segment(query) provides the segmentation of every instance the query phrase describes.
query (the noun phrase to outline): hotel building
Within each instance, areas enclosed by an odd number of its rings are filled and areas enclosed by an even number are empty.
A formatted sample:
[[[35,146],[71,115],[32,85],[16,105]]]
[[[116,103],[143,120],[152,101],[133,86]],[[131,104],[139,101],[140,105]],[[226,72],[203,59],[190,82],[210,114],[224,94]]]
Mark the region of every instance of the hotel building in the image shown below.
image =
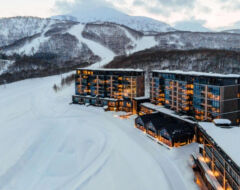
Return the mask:
[[[212,122],[199,122],[198,127],[197,125],[195,131],[196,137],[196,141],[201,144],[199,147],[199,151],[193,154],[194,165],[193,168],[195,172],[195,181],[200,187],[200,189],[206,189],[221,190],[219,189],[228,190],[240,190],[240,154],[239,147],[240,141],[239,137],[240,133],[239,127],[232,127],[219,125]]]
[[[240,75],[232,75],[216,74],[196,72],[173,71],[163,70],[156,70],[151,72],[150,85],[150,99],[151,103],[158,105],[163,105],[168,108],[175,110],[177,112],[186,114],[194,116],[197,120],[204,121],[211,121],[216,118],[223,118],[231,120],[233,124],[240,124]]]
[[[133,69],[76,69],[76,77],[75,94],[73,97],[73,103],[88,104],[99,106],[105,106],[109,110],[123,111],[132,112],[132,102],[133,98],[138,97],[144,96],[145,89],[144,86],[144,79],[145,75],[143,70]]]

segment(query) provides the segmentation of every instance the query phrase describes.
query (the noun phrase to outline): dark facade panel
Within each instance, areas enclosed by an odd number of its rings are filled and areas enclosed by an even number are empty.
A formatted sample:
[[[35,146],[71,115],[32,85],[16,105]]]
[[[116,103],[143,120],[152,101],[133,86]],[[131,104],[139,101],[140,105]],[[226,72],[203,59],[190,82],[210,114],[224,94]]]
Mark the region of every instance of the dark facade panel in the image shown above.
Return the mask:
[[[234,85],[236,86],[230,85],[232,86],[227,86],[223,87],[223,93],[221,99],[223,100],[236,99],[238,96],[238,94],[240,90],[240,85]]]
[[[239,104],[238,106],[239,99],[232,99],[234,100],[229,100],[223,101],[221,102],[221,106],[220,110],[221,108],[221,113],[225,113],[230,112],[240,111]]]

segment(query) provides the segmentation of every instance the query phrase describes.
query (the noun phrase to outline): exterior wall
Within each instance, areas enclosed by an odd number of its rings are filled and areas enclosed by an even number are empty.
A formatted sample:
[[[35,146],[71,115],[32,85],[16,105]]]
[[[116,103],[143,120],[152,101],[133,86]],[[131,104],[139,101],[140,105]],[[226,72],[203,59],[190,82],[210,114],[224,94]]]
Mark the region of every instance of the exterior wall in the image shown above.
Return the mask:
[[[148,102],[149,102],[151,101],[147,98],[143,98],[145,99],[133,99],[132,103],[133,105],[133,114],[139,114],[139,113],[141,110],[141,103]]]
[[[144,96],[144,72],[126,71],[117,70],[112,71],[104,70],[98,70],[78,69],[76,72],[76,95],[80,96],[84,101],[93,105],[99,106],[106,105],[98,98],[105,98],[108,102],[107,104],[110,110],[116,110],[125,111],[129,112],[132,111],[132,99],[135,97]]]
[[[166,79],[165,82],[165,105],[178,112],[188,113],[192,110],[193,88],[193,84],[189,83],[190,82],[173,80]]]
[[[199,120],[210,121],[211,121],[216,118],[220,118],[221,109],[220,108],[220,99],[221,95],[220,90],[221,88],[218,86],[213,86],[198,84],[194,84],[194,98],[193,103],[194,101],[195,118]]]
[[[165,103],[165,86],[164,79],[159,77],[160,76],[152,76],[150,80],[150,98],[151,102],[157,105],[164,105]]]
[[[226,100],[239,98],[238,96],[240,89],[240,85],[233,85],[229,86],[226,86],[222,88],[222,90],[221,94],[222,94],[221,98],[223,98],[220,100]]]
[[[194,133],[194,129],[190,134],[188,131],[187,133],[182,131],[180,136],[175,133],[175,135],[171,136],[168,132],[167,128],[164,128],[168,126],[163,127],[158,129],[157,126],[153,125],[152,121],[147,122],[144,124],[140,118],[142,118],[140,116],[135,119],[135,126],[145,132],[149,135],[161,142],[169,146],[170,147],[177,147],[185,145],[190,143],[193,141]],[[174,123],[177,127],[180,123],[190,128],[190,126],[193,130],[194,128],[194,125],[181,120],[179,120],[168,115],[163,113],[158,113],[162,119],[167,119],[172,121],[169,122],[174,122]],[[144,115],[148,114],[150,115],[154,113],[152,112],[156,112],[155,110],[148,108],[144,106],[141,106],[141,111],[139,115]]]
[[[190,115],[194,116],[197,120],[204,121],[212,121],[213,119],[220,118],[230,119],[233,125],[240,124],[240,119],[239,115],[240,107],[240,87],[239,80],[232,79],[218,78],[206,76],[187,76],[183,74],[166,73],[156,72],[152,72],[152,76],[150,82],[150,97],[151,103],[159,105],[163,105],[168,108],[175,110],[177,112],[181,112]]]
[[[145,95],[145,76],[141,76],[137,77],[137,85],[136,83],[137,88],[137,92],[136,97],[140,97]]]
[[[204,134],[204,132],[197,128],[196,130],[197,142],[203,144],[203,149],[200,153],[201,157],[199,157],[208,167],[211,172],[212,172],[212,176],[215,177],[218,182],[222,187],[224,190],[227,189],[239,190],[240,188],[240,171],[238,167],[234,163],[228,155],[224,153],[224,151],[213,142],[211,141],[208,135]],[[209,176],[209,171],[204,170],[206,172],[201,174],[204,179],[205,173]]]
[[[139,116],[140,115],[150,114],[156,111],[154,110],[141,105],[140,108]]]

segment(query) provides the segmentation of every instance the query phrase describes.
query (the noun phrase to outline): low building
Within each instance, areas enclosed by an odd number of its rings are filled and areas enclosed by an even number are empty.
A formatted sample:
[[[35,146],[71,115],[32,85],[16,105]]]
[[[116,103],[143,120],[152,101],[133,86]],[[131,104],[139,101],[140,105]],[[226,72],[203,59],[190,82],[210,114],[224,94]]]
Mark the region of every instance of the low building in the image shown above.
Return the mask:
[[[226,190],[230,189],[235,190],[240,190],[240,137],[240,131],[239,127],[230,127],[228,122],[221,120],[213,122],[200,122],[196,128],[196,138],[197,142],[201,144],[197,153],[194,153],[193,156],[195,163],[194,171],[202,178],[196,177],[196,182],[204,181],[208,189],[222,189]]]
[[[133,98],[138,97],[144,96],[145,89],[144,86],[144,71],[139,69],[76,69],[76,77],[75,94],[73,97],[73,103],[88,104],[98,106],[103,106],[108,107],[108,110],[112,110],[132,112],[132,102]]]
[[[177,113],[173,110],[166,108],[163,106],[157,105],[147,102],[140,104],[140,108],[139,115],[151,114],[152,113],[157,113],[157,112],[168,116],[169,117],[174,118],[180,120],[182,120],[194,126],[197,124],[197,120],[193,117],[188,115],[185,115]]]
[[[135,126],[144,132],[145,132],[154,138],[162,142],[171,147],[176,147],[187,144],[193,141],[194,133],[194,125],[191,124],[183,120],[181,120],[172,117],[163,113],[158,112],[156,113],[148,114],[140,116],[135,119]]]
[[[166,107],[176,111],[177,112],[187,114],[193,116],[200,121],[211,121],[217,118],[225,119],[229,119],[234,124],[240,124],[240,75],[230,75],[208,73],[196,72],[175,71],[161,70],[155,70],[151,72],[150,87],[150,97],[151,103],[158,105],[163,105]]]
[[[141,104],[146,102],[150,102],[150,99],[147,97],[137,97],[132,99],[134,100],[132,101],[133,103],[133,114],[139,114],[141,109]]]

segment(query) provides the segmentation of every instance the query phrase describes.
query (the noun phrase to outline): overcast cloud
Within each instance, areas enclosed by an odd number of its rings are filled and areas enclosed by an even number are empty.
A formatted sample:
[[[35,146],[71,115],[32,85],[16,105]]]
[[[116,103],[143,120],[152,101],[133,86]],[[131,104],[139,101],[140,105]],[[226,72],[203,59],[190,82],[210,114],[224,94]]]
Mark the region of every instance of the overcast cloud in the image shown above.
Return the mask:
[[[32,15],[33,16],[47,17],[58,14],[70,14],[80,10],[85,7],[100,6],[106,6],[115,8],[127,14],[138,16],[147,16],[167,23],[173,26],[183,23],[189,23],[198,25],[200,27],[212,29],[221,28],[230,28],[239,27],[240,15],[240,0],[208,0],[210,1],[202,0],[43,0],[39,1],[25,0],[0,0],[1,5],[0,8],[0,17]]]

